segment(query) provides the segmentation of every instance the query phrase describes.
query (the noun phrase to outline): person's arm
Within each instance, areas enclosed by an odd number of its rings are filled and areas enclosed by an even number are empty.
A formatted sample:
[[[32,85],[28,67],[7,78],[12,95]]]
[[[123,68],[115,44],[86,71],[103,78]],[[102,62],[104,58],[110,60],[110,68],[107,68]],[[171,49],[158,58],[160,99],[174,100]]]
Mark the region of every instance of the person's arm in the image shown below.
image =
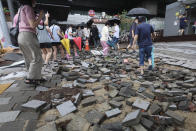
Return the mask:
[[[139,34],[139,30],[136,26],[135,32],[134,41],[133,42],[133,46],[135,46],[138,39]]]
[[[30,7],[26,7],[24,10],[28,21],[30,25],[31,28],[35,29],[40,23],[40,22],[42,19],[44,15],[44,11],[42,11],[44,10],[40,11],[38,19],[35,18],[34,12],[32,8]]]
[[[138,39],[138,35],[135,35],[134,38],[133,45],[136,45],[136,43]]]
[[[151,25],[151,36],[154,41],[155,35],[156,37],[154,29]]]
[[[60,28],[58,31],[58,35],[62,38],[64,38],[64,36],[62,34]]]
[[[52,33],[49,27],[47,26],[46,25],[46,29],[50,35],[53,40],[54,40],[53,34]]]
[[[49,24],[49,16],[50,16],[48,12],[47,12],[45,16],[46,20],[45,18],[44,25],[48,26]]]

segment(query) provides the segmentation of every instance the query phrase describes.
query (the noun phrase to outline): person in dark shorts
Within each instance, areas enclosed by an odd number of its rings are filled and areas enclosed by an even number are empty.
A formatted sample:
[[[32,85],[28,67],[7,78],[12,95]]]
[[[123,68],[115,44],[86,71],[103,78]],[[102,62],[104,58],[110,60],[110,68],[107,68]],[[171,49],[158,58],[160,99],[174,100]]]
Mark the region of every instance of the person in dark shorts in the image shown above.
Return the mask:
[[[50,29],[54,38],[55,39],[52,39],[53,56],[53,60],[55,60],[56,62],[57,58],[57,49],[60,48],[61,55],[61,59],[64,59],[64,50],[62,45],[60,41],[63,37],[64,39],[63,33],[62,35],[61,30],[60,28],[57,24],[56,20],[52,20],[51,22],[52,26],[50,26]]]
[[[187,26],[187,19],[185,14],[184,14],[179,17],[180,19],[179,18],[180,22],[180,26],[179,33],[180,35],[184,35],[184,32]]]
[[[138,22],[138,18],[135,18],[135,19],[132,25],[131,24],[130,33],[130,43],[127,47],[127,51],[130,47],[135,51],[136,47],[134,46],[133,45],[134,38],[135,36],[135,32]]]
[[[48,12],[45,15],[44,27],[43,25],[39,25],[37,29],[37,35],[40,45],[40,46],[42,53],[42,57],[44,61],[44,64],[48,65],[46,64],[48,64],[52,54],[52,45],[50,37],[54,39],[52,35],[52,33],[49,27],[48,26],[49,16],[50,16]]]
[[[153,43],[152,42],[152,35],[153,37],[155,36],[153,27],[149,24],[146,23],[146,18],[142,16],[143,17],[139,17],[139,24],[136,29],[135,34],[133,45],[135,45],[138,40],[139,50],[139,56],[140,60],[139,65],[140,65],[141,75],[145,74],[144,73],[144,60],[145,56],[147,57],[149,64],[149,68],[147,69],[152,70],[152,57],[151,59],[152,47]]]

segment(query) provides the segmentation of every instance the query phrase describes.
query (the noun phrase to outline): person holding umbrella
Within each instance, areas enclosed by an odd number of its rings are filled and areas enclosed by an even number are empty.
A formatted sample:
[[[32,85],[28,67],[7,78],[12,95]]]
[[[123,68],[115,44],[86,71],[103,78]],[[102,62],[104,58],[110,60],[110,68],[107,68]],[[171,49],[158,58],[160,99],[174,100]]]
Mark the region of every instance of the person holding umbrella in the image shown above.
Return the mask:
[[[136,29],[135,34],[133,45],[134,46],[138,40],[139,50],[139,56],[140,60],[139,65],[140,65],[141,75],[145,74],[144,73],[144,61],[145,55],[148,59],[149,65],[149,70],[152,70],[153,66],[152,68],[152,47],[153,49],[152,37],[150,36],[155,36],[153,27],[149,24],[145,23],[146,19],[144,16],[140,16],[139,19],[139,24]]]
[[[127,47],[127,52],[130,47],[132,48],[134,53],[135,53],[135,49],[136,49],[133,45],[134,38],[135,36],[135,31],[138,23],[138,19],[137,16],[134,20],[134,21],[131,26],[130,31],[130,43]]]
[[[112,47],[114,47],[115,51],[117,48],[116,49],[116,44],[117,44],[119,39],[120,29],[117,23],[115,21],[114,26],[114,35],[112,41],[108,41],[107,44]]]

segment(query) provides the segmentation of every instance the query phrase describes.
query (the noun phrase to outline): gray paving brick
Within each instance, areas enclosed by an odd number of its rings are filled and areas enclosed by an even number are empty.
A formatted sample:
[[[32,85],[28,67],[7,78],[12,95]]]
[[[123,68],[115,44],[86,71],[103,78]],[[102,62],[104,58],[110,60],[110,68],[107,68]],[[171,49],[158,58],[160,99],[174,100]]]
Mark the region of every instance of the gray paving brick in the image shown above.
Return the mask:
[[[94,97],[89,97],[87,98],[83,100],[82,100],[81,104],[83,105],[81,106],[89,106],[95,103],[96,103],[97,99]]]
[[[136,91],[132,89],[129,87],[125,87],[121,88],[121,89],[119,93],[119,95],[126,97],[136,96]]]
[[[59,112],[61,115],[62,116],[64,116],[76,110],[77,110],[77,109],[71,101],[66,101],[68,102],[65,102],[62,104],[56,107]]]
[[[110,131],[124,131],[123,128],[122,123],[120,121],[116,121],[116,122],[109,123],[105,123],[101,125],[101,127]]]
[[[111,110],[105,112],[105,113],[108,119],[109,118],[114,117],[120,114],[121,112],[122,111],[118,109],[120,108],[116,108]]]
[[[135,99],[137,100],[133,103],[133,106],[144,110],[147,110],[150,105],[150,102],[139,99]]]
[[[180,116],[180,115],[175,113],[175,112],[168,110],[165,114],[168,116],[173,118],[177,125],[178,124],[183,124],[185,120],[186,119],[182,116]]]
[[[152,129],[154,123],[151,121],[143,117],[142,119],[141,117],[141,124],[146,128],[150,130],[151,129]]]
[[[104,114],[99,112],[95,110],[91,110],[93,111],[89,111],[85,116],[85,119],[90,123],[94,124],[98,124],[103,120],[105,115]]]
[[[120,102],[114,101],[110,101],[109,103],[112,107],[117,108],[121,108],[123,104]]]
[[[45,91],[48,91],[49,89],[47,87],[39,86],[37,88],[36,86],[36,91],[43,91],[41,92]]]
[[[1,120],[0,118],[0,123],[4,123],[8,122],[15,121],[18,116],[20,113],[20,111],[10,111],[6,112],[0,112],[0,116]]]
[[[158,105],[154,103],[150,106],[149,111],[149,113],[153,115],[156,114],[157,114],[161,111],[161,107]]]
[[[8,97],[6,98],[0,98],[0,105],[10,104],[9,103],[12,97]]]
[[[95,96],[94,95],[94,94],[92,90],[83,90],[83,95],[82,93],[83,97]]]
[[[148,131],[140,124],[132,126],[135,131]]]
[[[127,127],[131,126],[136,125],[138,124],[141,118],[141,110],[138,110],[134,111],[126,115],[126,116],[122,122],[122,125]]]
[[[22,105],[23,108],[29,110],[35,111],[39,111],[40,110],[46,106],[46,102],[44,101],[36,100],[32,100]]]
[[[113,98],[117,96],[119,92],[119,91],[115,89],[115,90],[110,91],[109,93],[109,97]]]

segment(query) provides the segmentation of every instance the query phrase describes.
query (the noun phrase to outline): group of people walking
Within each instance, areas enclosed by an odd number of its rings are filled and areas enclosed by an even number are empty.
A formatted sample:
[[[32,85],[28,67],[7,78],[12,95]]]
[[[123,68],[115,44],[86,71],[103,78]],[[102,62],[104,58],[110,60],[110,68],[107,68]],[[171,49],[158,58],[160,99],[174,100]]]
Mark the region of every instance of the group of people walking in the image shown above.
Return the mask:
[[[65,59],[65,56],[68,60],[71,56],[67,53],[65,55],[65,51],[61,43],[61,39],[69,39],[70,43],[74,50],[74,56],[78,58],[77,47],[74,41],[74,37],[80,37],[82,41],[83,45],[88,44],[90,40],[94,43],[94,47],[98,48],[101,42],[103,49],[103,54],[107,57],[110,46],[116,50],[117,50],[117,45],[119,41],[120,29],[118,24],[114,22],[114,30],[112,33],[112,38],[109,29],[109,25],[110,25],[107,21],[100,34],[97,27],[93,24],[91,28],[87,28],[87,25],[81,28],[80,25],[77,29],[73,29],[71,25],[64,31],[60,29],[60,26],[58,26],[56,20],[52,20],[49,27],[49,19],[50,15],[48,12],[44,14],[44,11],[40,11],[39,14],[36,14],[33,7],[35,7],[36,1],[34,0],[18,0],[21,5],[17,13],[14,18],[13,26],[16,26],[16,24],[19,20],[19,30],[18,43],[21,50],[24,56],[26,67],[28,74],[24,82],[28,84],[33,84],[35,83],[45,81],[41,76],[41,71],[44,64],[47,65],[53,55],[53,61],[57,61],[57,55],[59,49],[61,55],[61,59]],[[136,19],[132,27],[130,32],[132,37],[131,38],[131,44],[127,47],[128,49],[131,45],[133,49],[135,49],[136,41],[138,41],[140,58],[141,74],[143,74],[144,58],[147,57],[149,61],[149,68],[152,68],[151,56],[152,48],[152,44],[151,35],[154,31],[152,27],[144,22],[145,18],[141,17],[143,18],[138,19],[140,20]]]

